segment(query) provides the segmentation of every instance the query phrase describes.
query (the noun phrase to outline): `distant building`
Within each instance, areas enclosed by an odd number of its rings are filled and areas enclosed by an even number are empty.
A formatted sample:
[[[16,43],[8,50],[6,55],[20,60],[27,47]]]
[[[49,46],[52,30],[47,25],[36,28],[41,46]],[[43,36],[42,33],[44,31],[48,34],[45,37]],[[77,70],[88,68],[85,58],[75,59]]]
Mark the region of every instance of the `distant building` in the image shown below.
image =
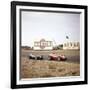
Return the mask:
[[[33,49],[36,50],[52,50],[53,48],[53,42],[49,40],[42,39],[39,41],[34,41],[34,45]]]
[[[80,43],[78,42],[68,42],[63,44],[63,49],[80,49]]]

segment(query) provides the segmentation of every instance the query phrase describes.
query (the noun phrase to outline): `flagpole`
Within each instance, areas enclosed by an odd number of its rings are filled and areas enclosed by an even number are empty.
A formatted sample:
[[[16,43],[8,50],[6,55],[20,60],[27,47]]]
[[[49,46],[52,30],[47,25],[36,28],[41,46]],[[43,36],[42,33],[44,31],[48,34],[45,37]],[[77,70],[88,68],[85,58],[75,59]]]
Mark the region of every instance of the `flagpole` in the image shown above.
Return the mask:
[[[66,36],[66,46],[68,49],[69,45],[68,44],[69,36]]]

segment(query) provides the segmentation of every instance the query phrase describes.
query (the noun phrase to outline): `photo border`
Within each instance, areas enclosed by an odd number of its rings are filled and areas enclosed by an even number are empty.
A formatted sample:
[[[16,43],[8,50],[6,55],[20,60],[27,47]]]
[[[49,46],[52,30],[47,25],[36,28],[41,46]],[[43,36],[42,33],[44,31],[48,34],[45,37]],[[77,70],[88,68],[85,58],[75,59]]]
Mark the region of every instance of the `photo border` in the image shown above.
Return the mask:
[[[87,43],[88,43],[87,40],[88,42],[87,37],[87,32],[88,34],[87,29],[87,11],[88,13],[87,8],[87,6],[79,5],[74,5],[64,4],[60,4],[44,3],[40,3],[30,2],[26,2],[12,1],[11,4],[11,87],[12,89],[17,88],[25,88],[38,87],[42,87],[55,86],[59,86],[72,85],[87,84],[88,80],[87,81],[88,77],[87,73],[87,66],[88,68],[87,63],[87,46],[88,48]],[[85,50],[84,55],[84,67],[85,65],[84,70],[84,81],[80,81],[66,82],[59,82],[51,83],[35,84],[23,84],[17,85],[16,79],[17,81],[17,77],[16,73],[17,74],[16,66],[17,64],[16,59],[17,53],[16,55],[17,50],[16,52],[17,45],[16,38],[16,6],[33,6],[46,7],[61,8],[68,8],[79,9],[83,9],[84,11],[84,20],[85,18],[84,23],[84,37],[85,35],[84,40],[84,52]]]

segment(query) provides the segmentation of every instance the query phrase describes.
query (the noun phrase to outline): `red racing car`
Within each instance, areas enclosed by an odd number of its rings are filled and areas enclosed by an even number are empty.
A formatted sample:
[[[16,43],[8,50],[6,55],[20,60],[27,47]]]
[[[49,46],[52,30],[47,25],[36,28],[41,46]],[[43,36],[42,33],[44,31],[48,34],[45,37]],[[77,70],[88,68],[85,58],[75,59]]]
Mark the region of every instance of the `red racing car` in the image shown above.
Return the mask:
[[[48,58],[49,60],[53,60],[64,61],[68,59],[64,56],[66,55],[58,55],[54,53],[50,54],[49,54]]]

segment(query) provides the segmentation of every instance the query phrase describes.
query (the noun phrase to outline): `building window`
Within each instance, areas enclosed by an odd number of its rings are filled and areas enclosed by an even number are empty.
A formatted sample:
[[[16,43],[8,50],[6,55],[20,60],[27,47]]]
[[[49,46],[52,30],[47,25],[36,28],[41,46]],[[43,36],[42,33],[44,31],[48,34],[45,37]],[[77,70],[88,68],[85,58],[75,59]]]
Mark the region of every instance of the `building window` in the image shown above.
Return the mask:
[[[46,46],[47,48],[48,46],[48,42],[47,40],[45,44]]]
[[[72,47],[72,43],[70,43],[71,48]]]
[[[50,46],[52,46],[52,42],[50,40]]]
[[[65,42],[64,47],[66,47],[66,43]]]
[[[78,48],[80,45],[78,41],[77,44]]]
[[[34,42],[34,46],[37,46],[35,47],[40,46],[40,43],[38,42]]]
[[[74,43],[74,47],[78,46],[77,45],[77,43]]]
[[[50,42],[48,40],[47,42],[47,46],[49,47],[50,46]]]
[[[69,43],[67,43],[67,48],[69,45]]]

